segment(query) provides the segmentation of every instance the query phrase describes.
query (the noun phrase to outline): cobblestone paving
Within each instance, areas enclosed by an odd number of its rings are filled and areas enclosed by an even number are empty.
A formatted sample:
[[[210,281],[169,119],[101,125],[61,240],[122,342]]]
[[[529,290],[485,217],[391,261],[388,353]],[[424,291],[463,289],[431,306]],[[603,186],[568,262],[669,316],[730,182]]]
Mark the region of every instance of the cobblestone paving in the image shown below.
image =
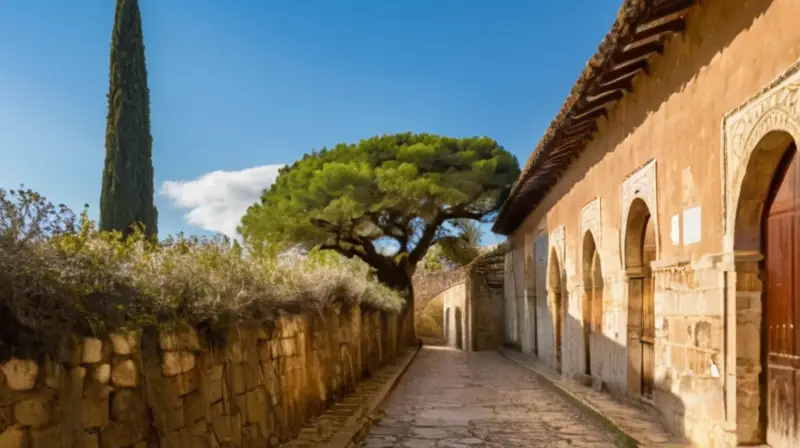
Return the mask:
[[[569,404],[532,374],[495,352],[468,353],[436,347],[424,347],[384,407],[385,416],[372,427],[360,446],[367,448],[407,447],[411,448],[456,447],[610,447],[622,446],[617,436]]]

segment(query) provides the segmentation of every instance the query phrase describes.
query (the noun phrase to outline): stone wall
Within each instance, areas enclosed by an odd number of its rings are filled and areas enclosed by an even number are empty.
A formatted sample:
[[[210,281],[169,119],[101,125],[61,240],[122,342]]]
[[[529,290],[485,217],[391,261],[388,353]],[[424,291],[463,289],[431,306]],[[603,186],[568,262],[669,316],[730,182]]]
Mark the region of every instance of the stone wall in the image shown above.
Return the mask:
[[[655,402],[666,418],[667,423],[677,431],[685,433],[693,440],[701,442],[724,439],[724,422],[725,416],[723,383],[724,369],[723,309],[724,297],[724,273],[717,269],[714,257],[692,265],[687,263],[674,263],[657,265],[652,272],[655,280],[656,354],[656,385]]]
[[[763,268],[760,264],[762,210],[778,161],[791,140],[800,140],[800,101],[796,87],[800,77],[800,30],[789,22],[800,13],[800,3],[793,0],[755,0],[744,2],[706,0],[687,14],[685,34],[668,38],[663,53],[649,57],[649,74],[634,79],[634,93],[625,95],[599,123],[593,139],[510,238],[515,251],[527,249],[543,232],[549,236],[550,260],[557,259],[559,273],[548,276],[548,290],[554,278],[563,278],[559,286],[567,306],[561,329],[563,375],[579,377],[586,371],[584,325],[590,282],[586,240],[592,240],[602,269],[600,329],[593,328],[589,338],[591,379],[612,392],[641,403],[641,297],[645,287],[654,291],[655,351],[655,394],[647,406],[663,414],[665,422],[700,446],[729,446],[764,443],[767,420],[759,415],[766,396],[758,381],[763,371],[762,292]],[[643,226],[653,226],[652,259],[636,259],[632,241],[644,246]],[[524,310],[517,306],[507,319],[524,323]],[[519,286],[509,273],[506,286],[519,297]],[[507,339],[517,341],[528,329],[517,328]],[[547,336],[548,327],[534,330]],[[525,274],[537,278],[535,268]]]
[[[470,350],[495,350],[503,346],[506,341],[506,319],[507,315],[505,310],[506,298],[504,291],[504,282],[507,277],[504,269],[506,265],[508,246],[504,244],[493,251],[482,256],[474,261],[470,266],[467,288],[467,330],[471,344]]]
[[[431,300],[442,292],[459,283],[465,281],[467,270],[465,266],[454,270],[431,274],[415,274],[413,281],[415,304],[417,309],[424,308],[429,300]]]
[[[320,414],[332,401],[353,390],[359,380],[395,358],[400,350],[397,316],[355,307],[337,307],[320,313],[283,317],[270,326],[238,324],[219,337],[208,336],[186,326],[117,333],[103,339],[66,337],[62,353],[39,360],[12,358],[1,363],[0,374],[0,445],[4,448],[27,447],[135,447],[272,446],[295,437],[310,417]]]

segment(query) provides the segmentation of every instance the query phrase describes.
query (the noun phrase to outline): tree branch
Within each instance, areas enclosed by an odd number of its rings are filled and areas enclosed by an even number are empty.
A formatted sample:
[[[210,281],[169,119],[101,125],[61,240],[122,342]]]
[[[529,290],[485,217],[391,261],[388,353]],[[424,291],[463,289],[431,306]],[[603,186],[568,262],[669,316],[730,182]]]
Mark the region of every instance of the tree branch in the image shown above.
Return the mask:
[[[416,266],[418,262],[422,259],[434,240],[439,227],[447,218],[443,215],[440,214],[431,222],[426,225],[420,238],[416,245],[409,255],[408,260],[411,266]]]

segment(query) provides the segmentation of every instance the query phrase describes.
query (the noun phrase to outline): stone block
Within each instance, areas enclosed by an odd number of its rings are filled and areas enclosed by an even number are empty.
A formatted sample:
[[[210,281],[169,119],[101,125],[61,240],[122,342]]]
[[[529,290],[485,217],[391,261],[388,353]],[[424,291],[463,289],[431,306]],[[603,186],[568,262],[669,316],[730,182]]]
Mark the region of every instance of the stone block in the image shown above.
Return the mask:
[[[53,426],[43,429],[31,429],[31,448],[51,448],[60,446],[61,440],[62,428],[59,426]]]
[[[269,361],[271,358],[270,345],[271,341],[267,340],[259,340],[257,343],[257,353],[260,361]]]
[[[669,333],[671,342],[683,345],[693,345],[693,340],[692,335],[693,325],[690,319],[673,317],[669,325],[670,330]]]
[[[280,340],[281,351],[284,356],[295,356],[297,353],[296,346],[296,342],[294,338],[285,338]]]
[[[204,393],[206,397],[208,404],[216,403],[222,399],[224,394],[225,388],[225,384],[223,381],[222,377],[216,378],[209,376],[204,384],[205,389]],[[219,366],[220,368],[223,366]]]
[[[164,351],[192,351],[196,352],[202,350],[199,338],[196,330],[190,326],[186,325],[182,325],[174,328],[162,329],[159,333],[159,346]]]
[[[670,362],[671,366],[680,372],[685,371],[687,366],[686,351],[684,347],[677,345],[670,345]]]
[[[181,408],[177,408],[175,409],[170,409],[165,411],[164,426],[164,430],[168,432],[179,430],[185,426],[184,415],[184,410]],[[172,445],[165,445],[168,446],[174,446]]]
[[[15,391],[26,391],[34,388],[39,369],[38,365],[35,361],[12,358],[3,365],[2,370],[4,374],[8,388]]]
[[[206,416],[207,405],[204,401],[203,395],[200,390],[197,390],[188,394],[183,397],[183,401],[184,419],[186,426],[192,425],[197,421],[205,418]]]
[[[242,425],[240,414],[232,415],[226,414],[221,403],[212,406],[212,427],[217,440],[224,446],[237,446],[241,441],[241,427]]]
[[[269,343],[270,351],[270,355],[271,359],[276,359],[280,357],[281,355],[281,347],[280,340],[270,340]]]
[[[244,375],[244,368],[242,364],[232,363],[227,365],[227,370],[230,377],[232,392],[237,395],[244,393],[246,389],[246,385]]]
[[[246,393],[246,409],[247,423],[257,423],[266,421],[266,415],[268,408],[266,400],[266,395],[263,389],[258,388],[250,391]]]
[[[107,398],[87,397],[83,398],[81,408],[81,419],[84,429],[100,428],[106,426],[109,421],[109,401]]]
[[[167,403],[182,402],[179,398],[198,389],[198,375],[194,372],[185,373],[170,377],[163,377],[163,395]]]
[[[242,346],[242,341],[236,339],[227,341],[226,348],[225,346],[227,360],[232,363],[241,363],[246,361],[246,356]]]
[[[165,376],[173,376],[188,372],[194,369],[196,360],[195,361],[195,356],[192,352],[182,351],[172,351],[163,353],[162,364],[162,374]]]
[[[17,427],[11,427],[0,433],[0,447],[7,448],[26,448],[28,438],[25,430]]]
[[[188,428],[190,434],[195,437],[199,437],[206,436],[208,429],[208,423],[204,420],[199,420],[194,423]]]
[[[97,338],[84,338],[83,340],[81,354],[81,364],[92,364],[101,362],[103,359],[103,344],[101,340]]]
[[[136,387],[138,383],[138,373],[135,365],[132,360],[128,359],[118,363],[113,367],[111,377],[113,384],[119,387],[130,387],[128,388]]]
[[[16,421],[23,426],[30,426],[36,428],[42,427],[48,424],[51,420],[52,411],[49,401],[46,397],[36,397],[21,400],[15,403],[13,410]]]
[[[140,391],[128,389],[123,389],[114,393],[111,399],[111,415],[114,420],[120,422],[138,422],[143,423],[146,416],[146,410],[144,401]]]
[[[47,387],[55,389],[59,388],[61,385],[61,381],[63,373],[63,368],[60,363],[55,362],[48,356],[46,356],[44,362],[45,383]]]
[[[92,371],[92,379],[96,382],[100,384],[108,384],[111,374],[111,365],[106,363],[95,366]]]
[[[122,333],[114,333],[110,335],[109,340],[110,341],[113,353],[117,355],[129,355],[138,352],[140,344],[140,333],[137,331],[130,331]]]
[[[0,433],[4,431],[9,427],[14,426],[16,421],[14,417],[14,412],[13,403],[6,406],[0,407]]]
[[[100,433],[100,440],[102,448],[127,448],[133,446],[139,447],[146,437],[146,428],[138,427],[126,423],[112,422],[109,425],[103,428]],[[142,447],[147,447],[147,444],[143,444]]]
[[[97,434],[93,433],[84,432],[80,437],[78,445],[79,448],[99,448],[99,439]],[[58,444],[54,446],[59,446]]]
[[[244,363],[242,364],[246,390],[250,390],[259,387],[263,385],[264,380],[259,363]]]

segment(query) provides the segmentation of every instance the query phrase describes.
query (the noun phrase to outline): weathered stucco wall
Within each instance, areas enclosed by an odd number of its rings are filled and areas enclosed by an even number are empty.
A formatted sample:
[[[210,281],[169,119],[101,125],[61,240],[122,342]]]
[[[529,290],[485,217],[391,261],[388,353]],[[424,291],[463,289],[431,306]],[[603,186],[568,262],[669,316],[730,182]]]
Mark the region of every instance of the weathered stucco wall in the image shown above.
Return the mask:
[[[473,345],[472,350],[495,350],[503,346],[505,334],[504,316],[505,318],[503,282],[503,254],[500,254],[498,265],[492,265],[484,271],[472,272],[469,279],[468,301],[471,305],[467,307],[473,314],[474,329],[471,338]]]
[[[462,282],[446,290],[440,295],[442,299],[442,307],[444,311],[444,325],[445,345],[460,349],[467,349],[469,346],[466,319],[467,314],[466,309],[466,282]]]
[[[72,339],[65,335],[64,351],[57,357],[47,357],[40,361],[11,358],[0,364],[0,446],[5,448],[78,446],[85,447],[128,447],[273,446],[294,437],[311,417],[320,414],[330,401],[353,389],[364,374],[374,373],[381,365],[393,360],[398,352],[397,317],[356,307],[337,308],[320,314],[283,317],[272,327],[234,326],[221,341],[212,341],[188,327],[116,334],[104,339]]]
[[[566,307],[561,321],[562,357],[560,364],[548,358],[551,325],[541,321],[535,330],[540,358],[560,368],[565,375],[578,378],[586,372],[584,321],[590,313],[590,293],[599,298],[601,322],[588,338],[592,380],[612,392],[638,399],[641,389],[641,293],[654,281],[655,301],[655,390],[651,402],[671,427],[702,446],[725,446],[758,440],[758,345],[761,309],[751,296],[762,291],[755,259],[734,265],[732,235],[724,226],[724,212],[736,206],[736,196],[723,208],[723,118],[762,91],[800,59],[800,29],[794,23],[800,15],[800,2],[793,0],[755,0],[743,1],[706,0],[688,14],[686,34],[670,38],[663,55],[651,56],[650,75],[635,78],[633,94],[625,96],[613,109],[586,150],[512,236],[513,254],[506,267],[517,267],[518,251],[549,234],[549,250],[545,270],[556,260],[562,273],[547,276],[547,290],[552,290],[558,277]],[[639,201],[654,222],[653,260],[635,260],[628,253]],[[599,255],[600,284],[592,286],[594,267],[586,258],[589,234]],[[541,261],[535,260],[536,266],[525,270],[529,290],[535,290],[538,304]],[[506,320],[515,319],[523,327],[526,313],[518,299]],[[506,286],[519,295],[519,280],[506,276]],[[787,93],[759,107],[764,111],[791,96]],[[550,292],[549,313],[537,308],[537,314],[558,315]],[[519,328],[511,343],[533,330]],[[749,122],[736,132],[750,132]]]

